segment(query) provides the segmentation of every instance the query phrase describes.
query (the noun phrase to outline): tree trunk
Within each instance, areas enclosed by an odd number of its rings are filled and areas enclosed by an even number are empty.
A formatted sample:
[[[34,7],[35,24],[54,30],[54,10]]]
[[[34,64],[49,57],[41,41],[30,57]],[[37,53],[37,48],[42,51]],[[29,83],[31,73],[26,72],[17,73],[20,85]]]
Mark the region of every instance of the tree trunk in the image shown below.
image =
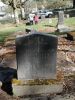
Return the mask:
[[[19,19],[17,9],[14,9],[14,13],[15,21],[16,24],[19,24]]]
[[[21,19],[24,19],[25,17],[25,12],[23,7],[20,7],[21,11]]]
[[[16,0],[13,0],[13,10],[15,19],[15,23],[18,24],[19,24],[19,20],[18,13],[16,5]]]
[[[23,7],[22,8],[22,4],[23,0],[20,0],[20,7],[21,15],[21,19],[24,19],[25,17],[25,11]]]

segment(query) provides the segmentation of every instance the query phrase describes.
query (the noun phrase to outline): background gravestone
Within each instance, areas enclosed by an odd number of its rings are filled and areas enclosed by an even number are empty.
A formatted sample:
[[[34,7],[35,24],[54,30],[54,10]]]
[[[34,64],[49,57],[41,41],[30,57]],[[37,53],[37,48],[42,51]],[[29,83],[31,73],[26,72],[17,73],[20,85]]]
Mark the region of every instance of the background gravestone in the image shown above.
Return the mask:
[[[65,32],[70,31],[69,27],[65,26],[64,23],[64,11],[59,11],[58,14],[58,19],[57,30],[60,32]]]
[[[64,25],[64,12],[63,11],[59,11],[58,14],[58,25]]]
[[[21,36],[16,38],[16,54],[17,58],[18,74],[18,78],[23,80],[24,78],[24,80],[33,79],[55,79],[56,77],[56,61],[57,45],[57,37],[52,35],[45,34],[35,33],[37,34],[32,33],[34,34],[29,34],[25,36]]]

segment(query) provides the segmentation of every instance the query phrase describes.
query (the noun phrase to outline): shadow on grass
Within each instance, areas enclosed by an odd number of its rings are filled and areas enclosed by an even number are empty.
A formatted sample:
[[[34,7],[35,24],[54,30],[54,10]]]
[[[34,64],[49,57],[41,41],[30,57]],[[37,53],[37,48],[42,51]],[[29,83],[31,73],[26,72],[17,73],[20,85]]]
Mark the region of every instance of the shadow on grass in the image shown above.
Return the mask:
[[[42,26],[49,27],[55,27],[52,25],[44,25]]]

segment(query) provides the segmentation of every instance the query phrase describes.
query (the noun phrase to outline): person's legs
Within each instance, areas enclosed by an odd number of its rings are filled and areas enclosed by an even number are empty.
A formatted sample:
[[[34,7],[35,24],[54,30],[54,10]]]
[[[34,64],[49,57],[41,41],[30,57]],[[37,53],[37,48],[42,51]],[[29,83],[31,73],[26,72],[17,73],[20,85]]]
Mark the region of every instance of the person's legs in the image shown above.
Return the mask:
[[[37,20],[36,22],[35,20],[35,24],[38,24]]]
[[[30,25],[33,25],[33,21],[30,21]]]

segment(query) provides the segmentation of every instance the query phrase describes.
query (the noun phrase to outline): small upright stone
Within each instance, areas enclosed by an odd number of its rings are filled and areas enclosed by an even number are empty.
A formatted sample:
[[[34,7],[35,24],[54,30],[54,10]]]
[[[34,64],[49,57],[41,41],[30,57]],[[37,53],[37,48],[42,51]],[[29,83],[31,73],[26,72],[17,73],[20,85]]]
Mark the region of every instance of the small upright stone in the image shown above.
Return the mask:
[[[58,22],[57,27],[57,31],[61,32],[65,32],[70,31],[69,27],[65,26],[64,23],[64,11],[59,11],[58,14]]]

